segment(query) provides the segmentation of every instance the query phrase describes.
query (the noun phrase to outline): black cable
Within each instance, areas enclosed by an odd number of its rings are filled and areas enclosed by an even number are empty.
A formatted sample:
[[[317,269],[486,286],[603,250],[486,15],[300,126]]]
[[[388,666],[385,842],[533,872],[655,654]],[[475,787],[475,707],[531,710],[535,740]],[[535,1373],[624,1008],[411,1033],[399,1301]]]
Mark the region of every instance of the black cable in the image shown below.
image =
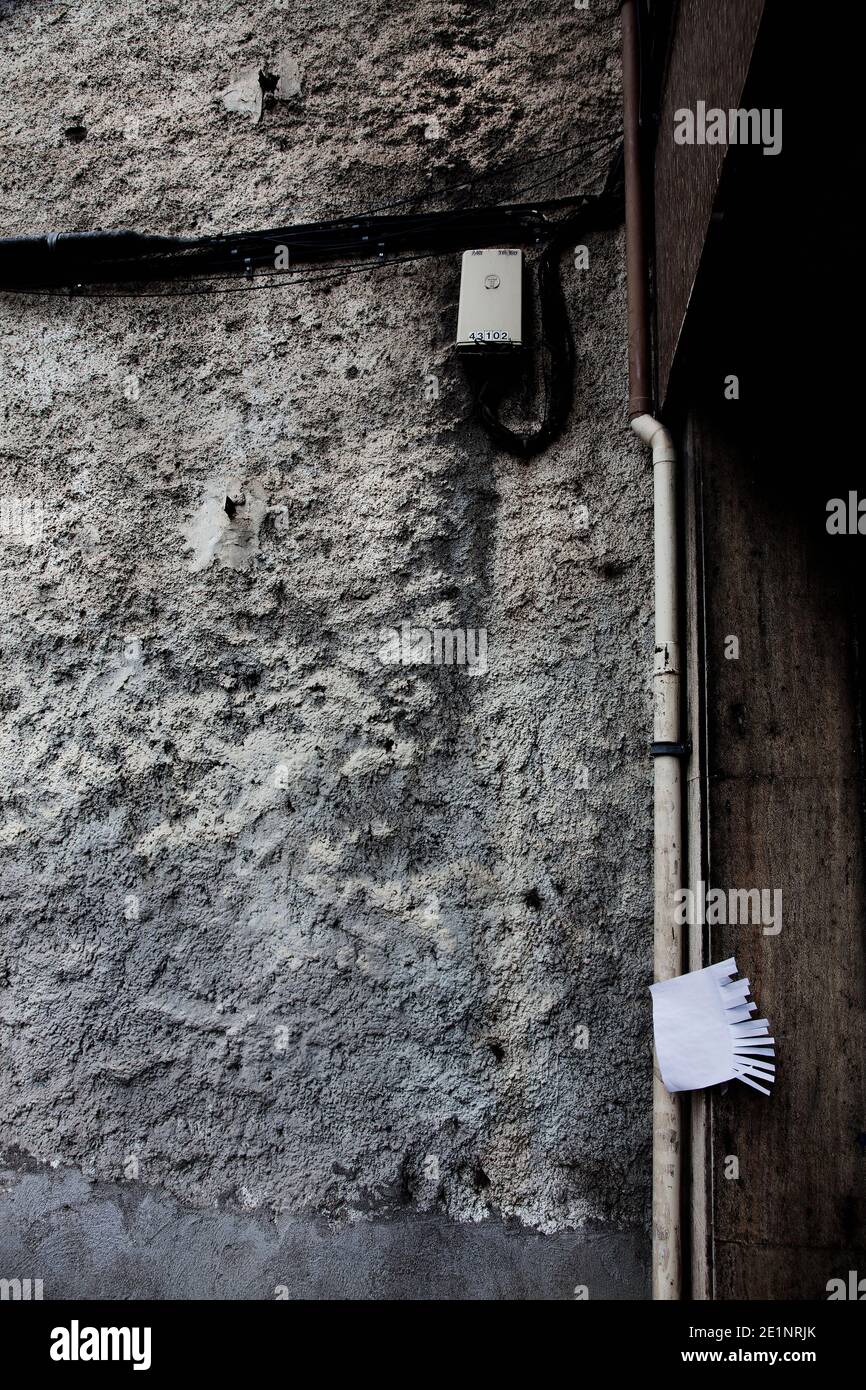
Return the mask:
[[[541,240],[549,234],[551,223],[545,212],[554,207],[584,205],[586,198],[564,200],[357,219],[351,223],[319,223],[196,238],[156,237],[129,231],[48,234],[0,239],[0,288],[47,287],[185,279],[194,275],[211,276],[224,272],[251,275],[257,267],[275,269],[277,248],[286,248],[290,263],[324,262],[330,260],[424,250],[428,248],[457,250],[468,245],[494,244],[498,241]]]
[[[360,273],[452,254],[452,246],[441,249],[358,266],[353,263],[338,264],[328,271],[318,275],[300,276],[291,269],[273,273],[278,275],[283,283],[270,281],[265,284],[255,284],[229,289],[213,288],[154,291],[131,290],[108,293],[82,290],[79,285],[50,290],[42,290],[26,286],[0,286],[0,292],[27,296],[75,299],[151,299],[175,297],[193,297],[197,295],[238,293],[245,294],[253,290],[285,289],[297,284],[306,284],[338,278],[347,274]],[[532,212],[537,214],[573,206],[577,202],[584,208],[589,201],[584,195],[532,204]],[[207,271],[209,279],[237,279],[241,269],[236,265],[233,270],[224,272]],[[318,244],[314,241],[294,243],[311,249]],[[339,243],[322,243],[325,250],[335,249]],[[423,229],[423,217],[415,230]],[[387,242],[388,234],[383,233],[383,240]],[[547,223],[546,228],[559,225]],[[245,258],[252,263],[252,257]]]
[[[354,263],[340,265],[320,274],[304,276],[297,276],[287,272],[280,272],[283,283],[249,284],[245,287],[192,289],[159,291],[121,291],[110,293],[95,291],[81,291],[77,289],[41,290],[26,288],[0,291],[30,297],[63,298],[69,300],[93,300],[154,299],[176,297],[192,297],[211,294],[248,294],[256,291],[286,289],[298,284],[306,284],[341,278],[347,275],[368,273],[406,264],[452,254],[450,250],[432,251],[385,261],[372,262],[360,265]],[[216,278],[237,278],[225,276]]]
[[[499,207],[462,208],[414,215],[368,216],[245,233],[194,238],[143,236],[134,232],[67,233],[0,239],[0,288],[37,295],[65,293],[61,290],[36,290],[38,284],[79,288],[80,283],[115,283],[245,273],[250,280],[256,267],[274,266],[275,249],[285,245],[302,262],[328,261],[343,255],[377,255],[379,260],[363,266],[340,264],[319,275],[299,276],[290,270],[283,285],[263,284],[241,287],[158,291],[87,292],[86,298],[156,298],[235,293],[315,282],[448,254],[459,249],[530,239],[541,246],[536,269],[540,310],[544,408],[540,427],[525,433],[506,426],[499,417],[499,403],[524,361],[522,354],[494,355],[481,348],[466,358],[480,419],[493,440],[503,449],[524,459],[538,453],[561,432],[571,403],[575,350],[559,273],[562,249],[588,226],[608,225],[621,214],[621,149],[610,165],[602,194]],[[576,206],[576,211],[553,223],[545,215],[546,211]],[[432,249],[385,260],[386,251],[413,250],[422,244]]]

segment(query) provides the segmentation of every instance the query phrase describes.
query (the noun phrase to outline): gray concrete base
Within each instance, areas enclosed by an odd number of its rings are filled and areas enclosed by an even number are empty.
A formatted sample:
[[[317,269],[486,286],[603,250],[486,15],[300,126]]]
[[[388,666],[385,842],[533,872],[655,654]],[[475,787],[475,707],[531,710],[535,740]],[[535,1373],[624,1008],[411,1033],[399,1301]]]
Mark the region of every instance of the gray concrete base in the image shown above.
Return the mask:
[[[390,1218],[367,1218],[336,1226],[311,1216],[270,1219],[260,1214],[189,1208],[143,1185],[89,1182],[77,1171],[23,1172],[0,1170],[0,1279],[42,1279],[44,1299],[232,1299],[471,1300],[641,1299],[647,1297],[648,1248],[646,1234],[587,1228],[548,1236],[495,1220],[461,1224],[439,1214],[405,1214]]]

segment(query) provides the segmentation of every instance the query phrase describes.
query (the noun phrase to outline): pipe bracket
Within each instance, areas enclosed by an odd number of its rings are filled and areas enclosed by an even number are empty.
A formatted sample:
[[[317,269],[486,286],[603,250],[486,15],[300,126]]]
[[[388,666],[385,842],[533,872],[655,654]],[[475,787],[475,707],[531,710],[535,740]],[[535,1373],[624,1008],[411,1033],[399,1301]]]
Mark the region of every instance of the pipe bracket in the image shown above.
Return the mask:
[[[686,759],[690,757],[692,752],[692,741],[682,743],[676,742],[655,741],[650,744],[651,757],[673,756]]]

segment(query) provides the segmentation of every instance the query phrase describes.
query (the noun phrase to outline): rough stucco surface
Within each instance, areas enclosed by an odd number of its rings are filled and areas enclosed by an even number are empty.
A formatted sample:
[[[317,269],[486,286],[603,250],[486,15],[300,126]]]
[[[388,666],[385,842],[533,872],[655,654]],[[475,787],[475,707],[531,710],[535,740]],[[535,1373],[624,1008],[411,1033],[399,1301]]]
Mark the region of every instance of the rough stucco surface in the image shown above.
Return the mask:
[[[3,801],[0,1140],[11,1156],[107,1184],[184,1206],[372,1231],[394,1217],[548,1236],[594,1230],[642,1242],[648,1225],[650,1104],[649,979],[651,953],[649,699],[651,660],[651,470],[624,427],[624,271],[619,233],[589,236],[590,270],[562,269],[579,348],[575,406],[566,436],[529,465],[498,454],[476,424],[453,347],[459,256],[273,290],[232,282],[221,295],[110,299],[0,297],[0,497],[25,499],[29,526],[7,505],[0,546]],[[503,202],[538,183],[538,197],[597,187],[619,136],[617,4],[391,4],[51,4],[2,4],[2,234],[106,226],[172,232],[265,226],[355,209],[514,162],[520,167],[482,193]],[[488,671],[382,664],[381,633],[400,625],[487,630]],[[281,51],[296,57],[302,91],[253,122],[227,109],[218,95],[245,66],[273,68]],[[624,1293],[644,1293],[638,1258]],[[529,166],[542,149],[571,150]]]

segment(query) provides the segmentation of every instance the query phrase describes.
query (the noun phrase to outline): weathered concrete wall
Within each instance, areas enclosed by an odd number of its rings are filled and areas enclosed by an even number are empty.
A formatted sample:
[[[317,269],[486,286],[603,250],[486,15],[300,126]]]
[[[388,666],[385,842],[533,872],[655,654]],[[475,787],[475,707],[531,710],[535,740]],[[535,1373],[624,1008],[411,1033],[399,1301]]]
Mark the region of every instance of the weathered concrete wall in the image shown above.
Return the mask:
[[[649,1193],[650,784],[651,476],[624,426],[624,276],[619,236],[591,236],[589,271],[562,265],[580,356],[574,412],[566,437],[530,465],[499,455],[471,419],[468,391],[452,351],[459,256],[275,290],[231,282],[218,293],[127,299],[0,296],[0,443],[3,763],[0,1137],[12,1169],[1,1268],[70,1221],[85,1243],[95,1205],[176,1213],[140,1261],[168,1251],[192,1208],[209,1208],[216,1251],[227,1223],[286,1223],[335,1242],[326,1261],[380,1269],[394,1220],[417,1253],[436,1229],[448,1250],[471,1249],[477,1294],[568,1296],[583,1248],[598,1289],[643,1297]],[[26,1],[2,7],[3,233],[106,226],[173,232],[265,226],[354,209],[517,162],[483,197],[550,196],[598,185],[619,136],[618,5],[397,3],[50,5]],[[381,633],[403,622],[487,631],[487,672],[382,664]],[[218,94],[250,63],[273,69],[281,52],[297,61],[301,93],[265,107],[260,124],[227,110]],[[92,1291],[91,1268],[60,1241],[45,1295]],[[419,1289],[398,1255],[383,1281],[393,1295],[444,1296],[442,1276]],[[249,1296],[245,1281],[203,1279],[204,1296]],[[152,1287],[129,1251],[120,1259],[133,1292]],[[71,1203],[51,1197],[65,1169]],[[370,1276],[344,1276],[356,1296]]]

